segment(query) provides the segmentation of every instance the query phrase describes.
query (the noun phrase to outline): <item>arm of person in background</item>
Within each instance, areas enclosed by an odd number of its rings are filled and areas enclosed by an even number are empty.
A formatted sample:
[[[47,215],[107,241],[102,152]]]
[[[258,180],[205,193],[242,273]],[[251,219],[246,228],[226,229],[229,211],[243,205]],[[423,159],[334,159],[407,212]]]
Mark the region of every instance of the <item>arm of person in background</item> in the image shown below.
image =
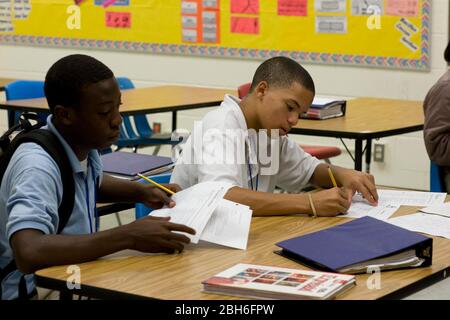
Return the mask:
[[[424,113],[425,117],[424,128],[424,140],[427,152],[429,156],[430,160],[441,166],[450,166],[450,81],[450,76],[449,72],[438,83],[431,88],[426,97],[424,103]]]

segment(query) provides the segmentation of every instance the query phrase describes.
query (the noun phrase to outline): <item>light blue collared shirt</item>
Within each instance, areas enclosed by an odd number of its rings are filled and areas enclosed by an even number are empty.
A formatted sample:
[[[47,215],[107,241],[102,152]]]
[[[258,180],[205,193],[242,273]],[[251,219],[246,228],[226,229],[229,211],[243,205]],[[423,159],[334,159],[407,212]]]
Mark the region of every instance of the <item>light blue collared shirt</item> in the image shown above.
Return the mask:
[[[58,208],[62,200],[63,186],[59,169],[56,163],[44,149],[35,143],[25,143],[20,145],[14,154],[7,168],[0,187],[0,267],[5,267],[13,258],[10,243],[11,236],[17,231],[25,229],[36,229],[41,231],[45,234],[56,234],[58,223]],[[71,148],[52,123],[52,114],[47,119],[47,125],[42,129],[47,129],[56,135],[62,143],[67,154],[73,171],[75,186],[74,208],[62,234],[88,234],[96,231],[95,206],[96,197],[95,184],[97,177],[101,183],[102,171],[102,164],[97,150],[91,150],[88,155],[87,162],[87,168],[82,165]],[[22,274],[17,270],[6,277],[2,283],[3,292],[2,299],[13,299],[18,297],[18,283]],[[26,275],[28,292],[34,290],[33,275]]]

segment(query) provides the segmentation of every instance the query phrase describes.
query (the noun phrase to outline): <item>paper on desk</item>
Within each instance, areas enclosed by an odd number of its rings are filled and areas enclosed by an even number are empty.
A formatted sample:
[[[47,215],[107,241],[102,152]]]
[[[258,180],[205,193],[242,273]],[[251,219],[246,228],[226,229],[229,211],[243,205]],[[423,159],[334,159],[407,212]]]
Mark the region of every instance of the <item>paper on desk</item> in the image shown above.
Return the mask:
[[[360,218],[365,216],[369,216],[381,220],[385,220],[389,218],[393,213],[399,209],[400,205],[392,205],[388,204],[375,206],[370,205],[369,203],[361,198],[361,200],[357,199],[354,197],[352,201],[351,205],[347,213],[344,217],[355,218]]]
[[[445,238],[450,239],[450,219],[437,215],[432,215],[424,213],[416,213],[414,214],[406,215],[389,219],[386,222],[390,223],[395,225],[412,231],[424,233],[435,236],[440,236]]]
[[[450,202],[447,202],[447,203],[436,205],[429,206],[424,208],[420,209],[420,211],[425,213],[432,214],[440,215],[446,217],[450,217]]]
[[[442,205],[446,197],[446,193],[436,193],[412,191],[386,190],[378,190],[379,199],[377,207],[372,206],[359,194],[355,194],[350,207],[346,216],[350,218],[358,218],[368,216],[382,220],[386,220],[402,205],[416,206],[437,205]]]
[[[379,205],[397,205],[420,206],[429,206],[435,204],[440,204],[444,203],[447,194],[445,193],[422,192],[418,191],[389,190],[378,190],[379,200]]]
[[[219,182],[203,182],[178,192],[171,197],[176,202],[176,206],[172,208],[165,208],[153,211],[150,215],[160,217],[171,216],[171,222],[186,225],[192,228],[196,231],[195,235],[185,234],[190,238],[192,243],[198,243],[200,237],[204,229],[210,218],[220,201],[231,186],[231,184]]]
[[[246,250],[248,238],[252,214],[252,210],[247,206],[224,199],[222,199],[219,203],[203,231],[201,235],[200,240],[208,241],[209,242],[231,247]]]

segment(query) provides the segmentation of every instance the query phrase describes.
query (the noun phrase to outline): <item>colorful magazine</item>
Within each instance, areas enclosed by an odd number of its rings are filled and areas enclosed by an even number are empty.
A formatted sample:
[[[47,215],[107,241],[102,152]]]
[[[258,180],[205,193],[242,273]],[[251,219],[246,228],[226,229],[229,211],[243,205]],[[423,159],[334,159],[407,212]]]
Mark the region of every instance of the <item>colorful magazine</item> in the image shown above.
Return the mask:
[[[205,292],[256,298],[261,299],[287,299],[310,300],[320,300],[331,299],[335,297],[339,294],[355,285],[355,276],[342,274],[275,267],[246,264],[238,264],[202,282]]]

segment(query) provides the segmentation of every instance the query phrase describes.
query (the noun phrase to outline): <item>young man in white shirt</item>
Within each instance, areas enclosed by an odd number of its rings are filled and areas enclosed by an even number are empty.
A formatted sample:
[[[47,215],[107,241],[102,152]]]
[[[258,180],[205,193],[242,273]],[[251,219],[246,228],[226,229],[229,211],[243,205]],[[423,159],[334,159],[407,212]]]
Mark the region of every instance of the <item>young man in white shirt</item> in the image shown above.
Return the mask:
[[[259,66],[254,76],[249,94],[242,100],[227,94],[220,107],[206,115],[201,122],[195,124],[193,132],[185,144],[172,176],[171,182],[177,183],[183,188],[205,181],[219,181],[228,182],[235,186],[228,190],[225,198],[251,207],[254,215],[282,215],[304,213],[322,216],[333,216],[348,211],[353,193],[360,192],[371,204],[376,205],[378,198],[373,175],[336,166],[330,166],[339,187],[333,187],[328,171],[328,166],[305,152],[293,141],[287,137],[287,133],[297,124],[300,113],[308,111],[315,94],[314,82],[308,72],[296,62],[286,57],[275,57],[266,61]],[[311,194],[298,194],[308,183],[328,189]],[[273,194],[276,185],[290,192],[290,194]]]

